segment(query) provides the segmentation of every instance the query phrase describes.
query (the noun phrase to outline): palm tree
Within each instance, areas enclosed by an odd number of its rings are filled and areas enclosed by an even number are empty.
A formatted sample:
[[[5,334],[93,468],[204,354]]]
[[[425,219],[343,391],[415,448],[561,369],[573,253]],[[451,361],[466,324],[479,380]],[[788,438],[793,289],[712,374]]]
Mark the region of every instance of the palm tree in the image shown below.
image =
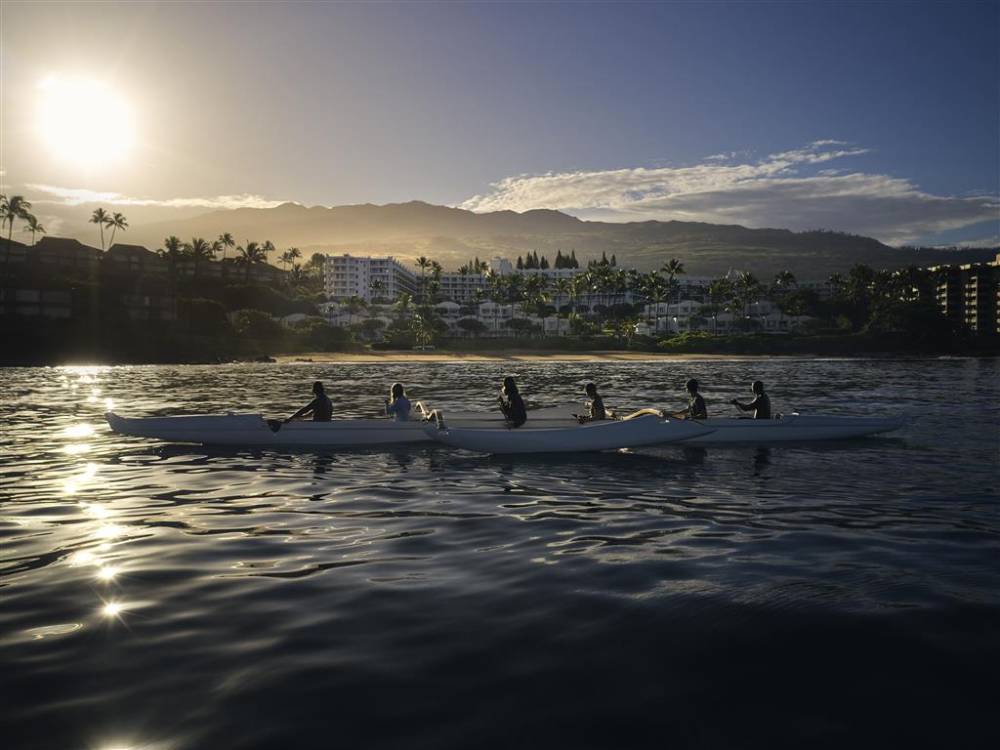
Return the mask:
[[[381,293],[385,290],[386,286],[384,281],[378,279],[374,279],[369,283],[372,300],[374,302],[381,298]]]
[[[344,302],[344,308],[350,317],[350,323],[354,322],[354,317],[368,308],[368,303],[363,299],[355,295],[353,295]]]
[[[100,231],[101,246],[102,250],[105,249],[104,235],[103,233],[104,227],[108,225],[112,221],[111,217],[103,208],[99,207],[93,211],[89,223],[94,223],[99,225]]]
[[[285,251],[280,257],[280,261],[282,265],[287,267],[294,263],[296,259],[301,257],[301,252],[298,248],[292,247]]]
[[[743,272],[738,276],[735,286],[736,294],[741,306],[743,316],[749,328],[750,320],[749,312],[750,306],[760,298],[760,283],[754,275],[750,272]]]
[[[557,301],[560,297],[568,299],[570,297],[572,288],[572,281],[568,278],[559,278],[554,281],[553,288]]]
[[[157,253],[167,261],[171,279],[175,279],[177,263],[182,255],[183,246],[181,240],[177,237],[172,235],[164,239],[164,248]]]
[[[227,260],[226,255],[228,248],[234,248],[236,244],[231,234],[227,232],[226,233],[220,234],[216,242],[221,245],[223,256],[223,261]]]
[[[416,262],[421,271],[421,282],[420,286],[421,290],[421,299],[424,295],[425,275],[427,268],[431,267],[432,263],[429,259],[421,255]]]
[[[125,231],[129,227],[125,216],[121,213],[115,212],[107,222],[106,225],[112,228],[112,234],[109,243],[109,247],[113,246],[115,234],[118,229]]]
[[[660,310],[659,306],[667,299],[669,292],[669,288],[664,278],[658,272],[654,271],[646,275],[643,287],[643,291],[648,303],[647,312],[650,307],[654,311],[652,316],[647,315],[647,321],[655,332]]]
[[[490,274],[487,278],[487,287],[485,291],[485,296],[493,303],[494,319],[493,333],[497,333],[499,328],[499,321],[500,307],[506,298],[506,293],[504,277],[498,274]]]
[[[669,285],[671,294],[675,294],[679,288],[679,284],[676,280],[677,276],[682,275],[686,273],[683,263],[676,258],[672,258],[664,263],[660,270],[666,276],[668,285]]]
[[[527,303],[544,321],[546,304],[549,300],[548,289],[549,283],[548,278],[539,274],[530,275],[525,281],[524,286],[524,297]]]
[[[28,215],[24,218],[28,225],[22,230],[26,232],[31,232],[32,239],[31,241],[32,247],[35,243],[35,237],[36,233],[45,234],[46,230],[39,222],[37,218],[32,214],[26,214]]]
[[[224,252],[224,245],[218,238],[210,243],[210,251],[212,260],[215,260],[218,255],[219,254]]]
[[[213,253],[211,244],[202,238],[192,238],[192,240],[184,245],[184,252],[193,260],[194,266],[194,276],[197,277],[200,263],[203,260],[211,260]]]
[[[394,314],[401,320],[408,316],[412,305],[412,298],[410,294],[405,291],[398,296],[394,306]]]
[[[8,231],[7,254],[5,257],[5,262],[9,257],[12,241],[13,222],[18,219],[25,220],[28,215],[32,204],[23,198],[25,197],[18,195],[8,197],[4,196],[0,196],[0,230],[4,221],[8,223]]]
[[[276,246],[269,240],[267,240],[262,244],[261,249],[264,254],[264,263],[268,262],[269,255],[276,251]]]
[[[735,295],[733,283],[727,277],[721,277],[710,282],[708,289],[708,296],[713,308],[717,310],[727,305],[731,305]],[[717,333],[717,313],[713,313],[713,333]]]
[[[255,264],[264,263],[268,260],[264,249],[255,242],[248,241],[245,246],[237,247],[237,257],[236,262],[245,265],[245,282],[249,283],[251,269]]]
[[[796,278],[792,272],[786,269],[775,274],[773,285],[771,291],[771,296],[774,300],[779,310],[779,329],[783,320],[784,311],[783,306],[783,301],[787,296],[792,287],[796,285]]]
[[[588,289],[590,284],[589,274],[586,272],[574,276],[571,281],[570,293],[571,311],[571,318],[575,317],[577,313],[576,309],[578,301],[580,295]]]
[[[774,285],[779,288],[788,289],[795,286],[797,282],[795,275],[790,270],[784,270],[777,273],[774,278]]]

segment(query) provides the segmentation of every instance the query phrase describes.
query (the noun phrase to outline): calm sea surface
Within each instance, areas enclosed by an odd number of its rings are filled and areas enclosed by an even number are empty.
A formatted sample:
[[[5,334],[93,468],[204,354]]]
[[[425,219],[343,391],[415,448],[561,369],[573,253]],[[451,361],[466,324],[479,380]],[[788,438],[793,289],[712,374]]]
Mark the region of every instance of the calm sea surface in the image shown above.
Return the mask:
[[[431,364],[0,369],[0,744],[6,748],[348,748],[880,746],[996,747],[1000,664],[1000,362],[960,360]],[[436,447],[329,453],[207,449],[116,437],[101,419],[107,405],[128,416],[254,411],[280,417],[307,401],[312,380],[326,381],[338,415],[374,415],[391,381],[404,381],[414,398],[451,408],[492,406],[497,380],[510,371],[537,406],[573,402],[588,378],[602,384],[609,407],[676,406],[686,377],[702,380],[710,411],[726,414],[754,376],[767,381],[776,411],[912,416],[912,423],[894,436],[823,445],[699,450],[676,447],[570,457],[485,457]]]

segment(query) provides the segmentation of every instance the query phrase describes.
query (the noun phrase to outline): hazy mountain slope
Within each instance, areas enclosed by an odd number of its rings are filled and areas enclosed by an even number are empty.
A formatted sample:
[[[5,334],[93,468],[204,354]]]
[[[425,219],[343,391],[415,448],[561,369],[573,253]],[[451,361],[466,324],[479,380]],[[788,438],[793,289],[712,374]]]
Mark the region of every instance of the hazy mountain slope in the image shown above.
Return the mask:
[[[731,269],[747,269],[763,276],[788,268],[801,278],[822,278],[860,262],[886,267],[977,259],[989,254],[971,252],[925,251],[918,253],[891,248],[872,238],[826,232],[793,232],[782,229],[753,229],[741,226],[669,221],[618,223],[584,221],[557,211],[539,210],[522,213],[507,211],[480,214],[416,201],[402,204],[310,207],[289,203],[273,208],[218,211],[178,221],[134,226],[128,240],[157,248],[166,235],[214,237],[223,232],[231,232],[240,244],[247,239],[271,240],[280,248],[296,246],[306,252],[390,253],[409,260],[425,254],[451,269],[477,255],[482,259],[497,255],[512,257],[532,249],[552,257],[557,250],[575,250],[580,261],[605,253],[617,255],[619,262],[647,269],[658,267],[668,257],[679,257],[691,274],[719,274]]]

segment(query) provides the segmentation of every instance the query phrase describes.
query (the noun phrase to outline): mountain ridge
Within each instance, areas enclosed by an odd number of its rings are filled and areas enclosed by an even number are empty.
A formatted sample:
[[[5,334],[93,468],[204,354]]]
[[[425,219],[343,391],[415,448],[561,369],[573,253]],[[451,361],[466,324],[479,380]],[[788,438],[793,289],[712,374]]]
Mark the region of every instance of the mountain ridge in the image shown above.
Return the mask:
[[[681,259],[690,274],[713,275],[735,269],[750,270],[762,277],[787,268],[801,278],[822,278],[858,263],[893,268],[915,263],[923,265],[981,259],[976,252],[895,249],[871,237],[821,230],[798,232],[782,228],[752,228],[737,224],[649,220],[617,223],[585,220],[553,209],[476,213],[465,209],[416,201],[378,205],[369,203],[326,207],[287,202],[271,208],[248,207],[218,210],[183,219],[134,226],[129,238],[156,248],[167,235],[213,237],[229,231],[238,242],[271,240],[280,248],[297,245],[303,252],[350,252],[356,254],[391,254],[408,261],[426,255],[453,269],[477,256],[483,259],[498,255],[512,258],[532,250],[551,257],[560,250],[566,253],[575,250],[579,260],[615,254],[619,262],[647,270],[660,266],[669,256]]]

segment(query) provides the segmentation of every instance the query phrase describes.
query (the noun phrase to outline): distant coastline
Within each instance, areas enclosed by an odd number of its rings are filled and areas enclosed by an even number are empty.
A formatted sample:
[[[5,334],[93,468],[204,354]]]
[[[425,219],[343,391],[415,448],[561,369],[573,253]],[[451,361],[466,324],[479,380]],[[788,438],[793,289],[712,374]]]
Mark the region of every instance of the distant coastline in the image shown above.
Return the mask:
[[[78,350],[47,354],[43,357],[14,359],[0,355],[0,366],[219,365],[239,363],[316,364],[342,363],[346,364],[482,362],[616,362],[715,360],[754,360],[774,358],[805,359],[899,359],[956,357],[1000,358],[1000,342],[967,342],[962,347],[948,340],[945,347],[920,346],[902,336],[880,335],[828,335],[796,336],[748,335],[728,337],[682,337],[672,345],[653,348],[615,348],[597,340],[588,349],[585,342],[575,342],[574,348],[554,346],[545,340],[511,342],[483,341],[481,346],[470,346],[468,340],[425,350],[354,345],[337,350],[276,350],[268,353],[262,348],[242,356],[212,356],[203,347],[187,356],[123,357],[104,352]]]

